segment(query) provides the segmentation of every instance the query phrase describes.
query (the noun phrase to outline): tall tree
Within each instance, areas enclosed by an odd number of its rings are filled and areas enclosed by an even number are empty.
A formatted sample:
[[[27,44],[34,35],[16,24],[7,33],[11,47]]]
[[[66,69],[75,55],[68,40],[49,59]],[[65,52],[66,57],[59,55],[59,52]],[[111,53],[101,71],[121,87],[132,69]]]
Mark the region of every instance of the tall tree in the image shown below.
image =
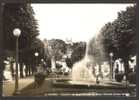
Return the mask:
[[[51,59],[51,63],[52,71],[55,67],[56,69],[56,62],[55,64],[56,61],[61,59],[66,52],[66,44],[63,40],[57,39],[53,39],[49,40],[46,42],[47,46],[47,50],[48,48],[46,55],[49,55],[47,56]]]
[[[4,31],[3,29],[4,35],[5,45],[5,49],[11,50],[15,50],[15,36],[13,36],[13,29],[16,28],[20,28],[21,30],[21,36],[19,38],[19,49],[23,49],[24,47],[24,49],[30,47],[32,39],[33,39],[38,35],[39,35],[37,28],[37,22],[34,17],[34,12],[30,4],[6,4],[4,7],[3,21],[3,25]]]
[[[100,33],[98,36],[91,38],[93,39],[89,42],[88,53],[89,56],[92,56],[92,58],[94,61],[95,62],[100,65],[102,62],[106,60],[105,58],[105,54],[104,47],[102,43],[102,36]]]
[[[114,22],[116,27],[115,32],[118,34],[115,34],[115,40],[118,40],[116,41],[117,43],[117,50],[118,48],[117,52],[118,50],[117,56],[123,58],[123,59],[125,66],[126,75],[128,74],[129,68],[128,60],[129,60],[131,55],[135,55],[136,53],[136,41],[137,43],[135,28],[136,30],[136,19],[135,21],[136,17],[135,10],[136,10],[136,6],[132,7],[129,7],[125,10],[127,11],[123,11],[118,14],[118,17],[116,21]]]
[[[71,66],[75,63],[79,61],[84,58],[86,51],[86,42],[76,42],[72,44],[74,45],[72,47],[73,51],[71,55],[71,61],[69,62],[73,63],[69,65]]]
[[[126,74],[126,76],[129,70],[129,68],[128,61],[131,55],[135,55],[136,53],[136,41],[137,43],[136,35],[136,31],[135,33],[136,27],[136,23],[135,25],[136,19],[136,13],[135,15],[136,9],[136,5],[132,6],[134,7],[127,7],[125,11],[122,11],[118,13],[118,16],[116,20],[111,23],[106,24],[102,29],[101,32],[102,36],[103,34],[103,39],[102,39],[105,49],[108,55],[111,51],[114,52],[115,59],[116,58],[122,58],[124,62]]]
[[[30,4],[25,4],[19,3],[21,4],[6,4],[4,7],[3,20],[3,24],[4,40],[4,46],[5,50],[6,50],[10,51],[15,52],[15,45],[16,39],[14,38],[16,38],[13,34],[13,29],[16,28],[20,28],[21,32],[21,36],[19,38],[19,49],[20,63],[27,63],[27,60],[23,58],[27,58],[30,57],[27,52],[29,52],[33,41],[36,36],[40,34],[39,33],[37,29],[37,22],[34,17],[34,12]],[[22,66],[20,67],[21,69],[22,71]]]
[[[21,57],[26,64],[27,66],[28,64],[27,69],[27,73],[29,71],[30,74],[30,69],[33,73],[36,69],[36,66],[41,63],[41,59],[44,59],[44,46],[43,42],[39,39],[38,38],[34,38],[29,49],[24,51],[21,56],[20,59]],[[37,56],[39,57],[35,57],[35,55],[34,55],[37,51],[39,55]]]

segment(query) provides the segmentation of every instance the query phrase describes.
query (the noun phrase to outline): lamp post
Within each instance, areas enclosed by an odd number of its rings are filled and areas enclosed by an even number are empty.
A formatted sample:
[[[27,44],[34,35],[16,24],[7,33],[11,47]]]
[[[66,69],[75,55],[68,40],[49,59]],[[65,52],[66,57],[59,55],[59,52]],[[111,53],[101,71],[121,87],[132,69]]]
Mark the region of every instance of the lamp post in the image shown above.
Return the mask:
[[[19,52],[18,48],[19,50],[18,45],[18,40],[21,33],[21,30],[19,28],[15,28],[13,31],[13,34],[16,38],[16,59],[15,57],[16,61],[15,59],[16,63],[16,69],[15,82],[15,87],[14,94],[19,94],[19,89],[18,91],[19,86],[18,81],[18,63],[19,57],[18,59],[19,56],[18,54]]]
[[[112,81],[113,77],[113,63],[112,65],[113,61],[113,53],[112,52],[108,55],[110,55],[110,78]]]
[[[44,59],[42,57],[41,62],[44,62]]]
[[[34,54],[36,58],[36,67],[37,65],[37,58],[39,55],[39,53],[38,52],[34,52],[36,53]]]

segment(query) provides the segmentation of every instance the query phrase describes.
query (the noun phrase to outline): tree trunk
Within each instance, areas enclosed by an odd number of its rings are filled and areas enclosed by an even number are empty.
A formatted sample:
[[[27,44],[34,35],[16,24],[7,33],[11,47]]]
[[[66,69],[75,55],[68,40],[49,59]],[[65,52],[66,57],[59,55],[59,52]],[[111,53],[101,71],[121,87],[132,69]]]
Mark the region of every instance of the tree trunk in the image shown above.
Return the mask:
[[[32,76],[35,72],[35,64],[32,64],[31,68],[32,74]]]
[[[21,78],[25,77],[23,75],[23,63],[20,63],[20,78]]]
[[[33,74],[33,67],[32,66],[34,65],[30,64],[30,72],[32,76]]]
[[[10,62],[10,67],[13,80],[14,78],[14,67],[13,69],[14,65],[13,67],[13,62]]]
[[[28,65],[26,65],[25,73],[27,77],[28,75],[28,71],[29,73],[28,69]]]
[[[124,63],[125,72],[126,80],[128,80],[129,67],[128,59],[129,61],[128,57],[126,57],[123,59]]]
[[[31,64],[31,68],[32,74],[33,76],[35,71],[34,68],[34,64]]]
[[[29,72],[29,77],[31,74],[31,67],[30,69],[31,65],[30,63],[28,70]]]

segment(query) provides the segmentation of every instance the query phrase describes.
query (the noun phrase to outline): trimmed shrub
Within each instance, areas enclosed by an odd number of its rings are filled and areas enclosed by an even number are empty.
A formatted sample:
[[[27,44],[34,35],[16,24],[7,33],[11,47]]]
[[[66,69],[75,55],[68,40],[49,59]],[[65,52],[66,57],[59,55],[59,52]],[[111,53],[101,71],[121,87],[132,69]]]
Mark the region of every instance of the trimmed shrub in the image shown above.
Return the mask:
[[[131,83],[136,84],[136,73],[134,72],[130,72],[128,75],[128,79],[129,83]]]
[[[42,85],[43,81],[44,82],[46,75],[43,73],[38,73],[36,74],[35,75],[35,82],[37,86],[37,87],[41,85]]]
[[[121,74],[117,74],[115,75],[115,79],[117,82],[121,82],[123,80],[124,74],[119,73]]]

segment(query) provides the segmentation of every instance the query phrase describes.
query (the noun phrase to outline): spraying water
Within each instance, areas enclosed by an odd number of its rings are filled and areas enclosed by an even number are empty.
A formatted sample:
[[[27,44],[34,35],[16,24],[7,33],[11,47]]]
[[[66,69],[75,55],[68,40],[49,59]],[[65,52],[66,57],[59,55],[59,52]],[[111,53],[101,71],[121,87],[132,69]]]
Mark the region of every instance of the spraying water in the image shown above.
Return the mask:
[[[107,77],[106,78],[104,74],[106,73],[102,73],[105,71],[101,71],[105,69],[105,70],[109,70],[107,71],[108,73],[110,68],[109,66],[105,64],[105,67],[101,64],[103,60],[105,53],[104,54],[103,44],[101,42],[101,37],[99,36],[95,36],[93,43],[95,45],[91,48],[93,48],[93,50],[90,51],[93,52],[93,53],[91,56],[89,52],[91,52],[89,51],[90,49],[90,43],[92,42],[88,41],[90,42],[87,42],[85,54],[84,58],[79,61],[73,65],[72,70],[71,77],[72,81],[79,81],[77,82],[82,81],[86,82],[89,81],[95,81],[96,83],[97,76],[101,74],[102,76],[100,77],[103,77],[103,79],[106,79]],[[98,65],[98,73],[99,73],[96,77],[93,72],[95,71],[95,72],[97,71],[93,68],[96,68],[96,65]],[[98,56],[96,56],[97,53]],[[95,55],[93,55],[94,53]],[[109,78],[109,75],[108,76]]]
[[[75,82],[80,81],[95,81],[96,79],[92,73],[92,66],[90,65],[92,62],[89,57],[88,54],[88,47],[89,47],[87,42],[86,50],[84,58],[80,61],[74,64],[72,68],[71,78],[73,82],[74,80],[74,82],[77,81]]]

